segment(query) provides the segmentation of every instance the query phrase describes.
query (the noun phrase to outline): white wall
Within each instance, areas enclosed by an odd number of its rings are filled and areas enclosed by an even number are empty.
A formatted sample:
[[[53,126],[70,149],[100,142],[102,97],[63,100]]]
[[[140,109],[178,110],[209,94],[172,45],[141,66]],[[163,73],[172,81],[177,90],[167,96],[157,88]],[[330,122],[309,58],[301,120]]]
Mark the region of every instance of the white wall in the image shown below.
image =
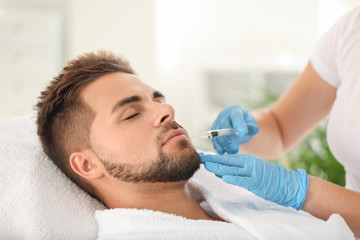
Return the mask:
[[[90,51],[95,51],[99,49],[106,49],[122,55],[129,59],[133,67],[138,73],[143,78],[151,83],[154,78],[154,21],[153,0],[72,0],[68,2],[67,30],[67,58],[71,58],[75,57],[79,54]]]
[[[83,52],[106,49],[122,54],[129,59],[141,77],[147,82],[163,91],[166,95],[169,103],[173,104],[177,112],[177,120],[192,133],[208,127],[214,116],[209,114],[206,74],[211,71],[258,71],[266,69],[291,70],[300,71],[305,64],[318,36],[319,14],[328,8],[327,0],[259,0],[255,1],[235,0],[59,0],[1,0],[0,5],[0,14],[10,9],[20,9],[30,11],[54,11],[62,17],[62,23],[59,48],[61,52],[57,60],[64,64],[66,60],[74,57]],[[23,111],[11,114],[1,111],[6,103],[3,99],[0,105],[0,117],[31,113],[31,108],[24,105]],[[3,66],[0,66],[1,83],[4,87],[9,79]],[[40,88],[24,89],[33,98],[40,92]],[[350,7],[354,7],[356,0],[340,0]],[[6,43],[2,48],[16,47],[16,43]],[[28,98],[19,98],[15,100],[21,105]],[[3,94],[4,88],[0,88],[0,95]],[[51,80],[45,78],[40,81]],[[39,71],[44,71],[40,66]]]
[[[178,120],[191,131],[196,131],[206,128],[211,120],[207,110],[205,91],[204,75],[207,71],[216,69],[229,70],[249,68],[277,68],[281,67],[302,68],[316,41],[317,33],[317,1],[310,0],[296,1],[279,0],[267,1],[223,0],[200,0],[196,1],[186,0],[178,1],[158,0],[156,9],[157,37],[157,73],[162,86],[166,89],[165,93],[170,93],[169,101],[176,107]]]
[[[27,11],[16,9],[0,14],[0,72],[1,76],[0,85],[0,117],[23,115],[29,114],[35,112],[34,107],[37,101],[40,91],[45,88],[48,82],[59,70],[62,64],[60,63],[62,42],[60,37],[62,32],[61,23],[61,16],[56,12],[51,13],[42,11]]]

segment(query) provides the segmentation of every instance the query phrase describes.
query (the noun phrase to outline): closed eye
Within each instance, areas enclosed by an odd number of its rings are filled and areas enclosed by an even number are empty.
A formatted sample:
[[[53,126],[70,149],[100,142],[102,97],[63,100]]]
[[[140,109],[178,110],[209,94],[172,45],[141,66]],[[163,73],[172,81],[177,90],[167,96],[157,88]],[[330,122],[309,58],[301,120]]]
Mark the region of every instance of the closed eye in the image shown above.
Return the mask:
[[[132,115],[124,119],[124,120],[128,120],[133,118],[137,116],[139,113],[136,113]]]

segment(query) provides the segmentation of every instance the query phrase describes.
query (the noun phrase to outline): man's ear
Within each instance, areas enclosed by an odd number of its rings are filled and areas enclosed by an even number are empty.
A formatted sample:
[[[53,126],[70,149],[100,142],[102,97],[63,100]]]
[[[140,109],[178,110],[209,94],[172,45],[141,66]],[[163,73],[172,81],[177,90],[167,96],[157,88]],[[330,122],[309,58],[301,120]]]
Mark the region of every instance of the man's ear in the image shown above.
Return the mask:
[[[71,167],[73,171],[82,177],[86,179],[94,179],[102,177],[104,174],[101,167],[99,167],[98,161],[90,149],[86,149],[88,150],[82,150],[77,152],[73,152],[70,156],[69,161]]]

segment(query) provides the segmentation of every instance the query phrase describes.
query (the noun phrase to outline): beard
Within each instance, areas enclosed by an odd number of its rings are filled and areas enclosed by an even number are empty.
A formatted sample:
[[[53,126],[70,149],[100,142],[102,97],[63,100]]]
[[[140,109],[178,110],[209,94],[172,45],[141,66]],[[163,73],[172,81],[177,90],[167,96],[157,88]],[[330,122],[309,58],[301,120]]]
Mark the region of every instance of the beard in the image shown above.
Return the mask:
[[[176,144],[176,151],[172,154],[167,154],[162,151],[161,146],[162,141],[169,131],[180,128],[184,128],[174,121],[164,125],[162,132],[159,135],[156,140],[156,145],[158,148],[158,156],[139,167],[134,165],[114,163],[113,161],[109,161],[105,159],[101,159],[108,173],[115,178],[122,181],[136,183],[143,182],[141,183],[170,182],[175,182],[189,180],[199,168],[201,162],[200,157],[191,143],[187,140],[181,139]]]

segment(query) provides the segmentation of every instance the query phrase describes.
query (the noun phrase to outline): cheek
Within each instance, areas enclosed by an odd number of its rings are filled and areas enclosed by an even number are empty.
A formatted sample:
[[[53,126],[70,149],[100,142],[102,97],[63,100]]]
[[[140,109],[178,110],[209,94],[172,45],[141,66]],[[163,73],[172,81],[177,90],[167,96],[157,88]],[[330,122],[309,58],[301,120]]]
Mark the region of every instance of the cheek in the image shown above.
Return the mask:
[[[139,128],[133,129],[129,128],[124,131],[114,131],[108,134],[106,138],[101,145],[103,149],[107,152],[107,155],[111,155],[111,161],[115,161],[120,163],[135,164],[139,164],[143,163],[157,155],[158,150],[155,142],[156,136],[153,136],[151,131],[144,128]]]
[[[145,128],[140,129],[138,128],[126,137],[126,152],[133,156],[137,156],[143,159],[143,158],[147,158],[157,152],[157,147],[155,142],[156,138],[151,131]]]

